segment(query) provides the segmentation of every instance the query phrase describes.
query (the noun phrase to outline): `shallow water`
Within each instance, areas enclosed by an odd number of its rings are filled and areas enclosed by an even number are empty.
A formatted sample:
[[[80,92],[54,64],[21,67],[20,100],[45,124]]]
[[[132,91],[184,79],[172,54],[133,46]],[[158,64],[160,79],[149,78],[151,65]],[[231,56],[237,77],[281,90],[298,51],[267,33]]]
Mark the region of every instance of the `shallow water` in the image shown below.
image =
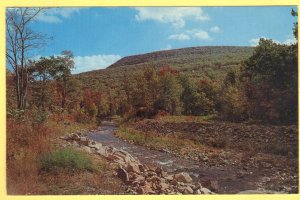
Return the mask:
[[[214,180],[218,181],[220,187],[218,193],[237,193],[244,190],[256,189],[254,182],[254,177],[245,177],[241,178],[236,176],[237,170],[232,168],[224,167],[209,167],[205,165],[202,161],[196,161],[189,159],[185,159],[170,153],[165,152],[156,150],[152,150],[145,147],[133,144],[128,143],[120,139],[113,135],[113,132],[117,130],[116,126],[113,122],[107,121],[103,121],[101,127],[97,131],[89,133],[87,137],[92,140],[99,142],[105,145],[109,145],[118,149],[122,149],[128,152],[133,156],[137,158],[144,164],[151,166],[160,166],[166,171],[170,173],[181,172],[186,172],[190,174],[194,181],[202,182],[209,180]]]

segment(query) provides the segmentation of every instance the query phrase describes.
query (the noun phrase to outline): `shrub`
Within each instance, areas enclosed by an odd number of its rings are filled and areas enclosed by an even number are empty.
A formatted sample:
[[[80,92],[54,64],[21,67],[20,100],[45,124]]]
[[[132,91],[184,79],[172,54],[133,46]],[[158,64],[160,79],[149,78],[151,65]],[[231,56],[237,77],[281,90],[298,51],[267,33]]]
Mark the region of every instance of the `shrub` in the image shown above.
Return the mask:
[[[92,170],[92,162],[90,157],[88,157],[80,152],[72,149],[62,149],[54,151],[48,153],[42,154],[39,159],[39,164],[40,170],[45,171],[53,170],[61,168],[65,169],[80,170]]]
[[[42,123],[46,122],[50,115],[50,113],[46,111],[38,111],[36,114],[35,112],[34,121],[35,122],[39,124],[43,124]]]
[[[84,113],[83,111],[80,111],[76,113],[75,118],[76,122],[81,123],[89,123],[91,120],[88,114]]]

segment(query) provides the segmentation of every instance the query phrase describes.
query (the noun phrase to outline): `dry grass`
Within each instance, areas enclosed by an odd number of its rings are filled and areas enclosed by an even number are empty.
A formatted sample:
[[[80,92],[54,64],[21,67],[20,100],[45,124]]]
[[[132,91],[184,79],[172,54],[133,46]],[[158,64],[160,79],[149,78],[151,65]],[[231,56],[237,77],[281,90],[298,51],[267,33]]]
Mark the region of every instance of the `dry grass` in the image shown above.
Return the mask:
[[[177,134],[173,134],[169,136],[167,135],[161,135],[153,133],[145,133],[123,126],[121,126],[115,134],[119,137],[128,141],[136,144],[143,145],[156,148],[159,149],[169,149],[181,152],[185,151],[186,148],[189,148],[196,149],[201,147],[202,146],[194,141],[187,139],[183,135],[179,133]]]
[[[114,176],[114,171],[107,161],[102,158],[98,156],[93,156],[93,161],[94,171],[71,171],[64,169],[57,170],[41,174],[39,180],[45,188],[38,193],[47,195],[52,194],[52,195],[83,194],[120,194],[124,193],[124,185],[119,179]]]
[[[191,116],[193,115],[188,116],[180,115],[182,116],[168,115],[163,116],[157,115],[155,118],[156,120],[164,122],[175,123],[193,122],[202,123],[209,123],[215,119],[216,117],[216,115],[200,116]]]
[[[52,144],[53,138],[69,133],[79,131],[77,130],[95,128],[96,124],[79,124],[65,117],[57,120],[51,118],[42,123],[33,123],[32,119],[28,118],[24,121],[13,119],[7,119],[7,194],[12,195],[41,194],[95,194],[102,193],[106,194],[113,193],[121,193],[122,189],[121,184],[113,175],[113,170],[107,166],[107,161],[95,158],[96,160],[94,164],[96,166],[95,170],[89,171],[72,171],[65,169],[55,170],[51,170],[48,172],[43,172],[39,170],[39,165],[38,161],[39,155],[52,151],[54,147]]]

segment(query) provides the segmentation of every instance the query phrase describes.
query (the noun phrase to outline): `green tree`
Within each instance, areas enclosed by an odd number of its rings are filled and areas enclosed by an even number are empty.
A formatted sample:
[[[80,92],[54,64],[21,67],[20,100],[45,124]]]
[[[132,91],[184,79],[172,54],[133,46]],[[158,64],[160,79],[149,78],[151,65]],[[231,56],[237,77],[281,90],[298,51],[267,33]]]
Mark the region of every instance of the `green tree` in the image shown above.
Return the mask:
[[[242,76],[247,87],[245,88],[249,103],[252,105],[251,110],[253,110],[251,116],[261,120],[279,123],[287,123],[296,122],[298,114],[297,113],[298,108],[297,101],[298,96],[297,92],[298,84],[298,68],[297,59],[298,61],[297,45],[284,45],[278,44],[270,40],[261,39],[258,46],[255,49],[254,53],[244,64],[242,71]]]
[[[180,99],[182,91],[182,87],[181,86],[175,75],[170,72],[166,72],[160,77],[159,84],[159,99],[158,103],[159,107],[160,108],[169,112],[172,114],[180,114],[181,110],[181,103]]]
[[[72,78],[71,74],[71,70],[74,68],[73,53],[70,51],[63,51],[61,56],[56,57],[56,61],[55,68],[53,68],[52,75],[57,82],[57,87],[60,93],[61,97],[61,107],[62,111],[64,111],[68,97],[69,91],[68,93],[69,82]]]
[[[295,22],[294,25],[293,29],[293,33],[295,37],[297,40],[298,42],[298,22]],[[292,8],[291,14],[292,16],[297,18],[298,16],[298,12],[293,10]]]
[[[53,88],[51,83],[50,83],[52,79],[53,78],[51,74],[55,65],[55,59],[53,56],[49,58],[41,57],[39,60],[35,61],[29,61],[29,71],[32,77],[31,92],[33,98],[33,102],[32,103],[36,105],[39,109],[41,106],[44,110],[46,108],[44,107],[49,107],[52,102],[53,92]]]

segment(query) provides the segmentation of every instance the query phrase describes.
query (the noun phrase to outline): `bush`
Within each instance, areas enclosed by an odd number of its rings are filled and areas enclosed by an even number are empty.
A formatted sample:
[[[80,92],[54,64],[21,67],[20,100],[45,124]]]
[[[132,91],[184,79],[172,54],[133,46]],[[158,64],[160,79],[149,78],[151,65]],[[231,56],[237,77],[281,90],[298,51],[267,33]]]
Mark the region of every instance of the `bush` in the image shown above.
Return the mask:
[[[42,154],[39,159],[39,164],[40,170],[45,171],[53,170],[61,168],[65,169],[80,170],[92,170],[92,163],[91,158],[86,156],[80,152],[72,149],[62,149],[54,151],[48,153]]]
[[[89,123],[91,121],[90,116],[82,111],[80,111],[75,114],[75,118],[76,122],[81,123]]]
[[[39,123],[37,124],[41,124],[45,122],[46,122],[50,115],[50,113],[46,111],[38,111],[37,113],[36,111],[34,118],[34,122]]]

